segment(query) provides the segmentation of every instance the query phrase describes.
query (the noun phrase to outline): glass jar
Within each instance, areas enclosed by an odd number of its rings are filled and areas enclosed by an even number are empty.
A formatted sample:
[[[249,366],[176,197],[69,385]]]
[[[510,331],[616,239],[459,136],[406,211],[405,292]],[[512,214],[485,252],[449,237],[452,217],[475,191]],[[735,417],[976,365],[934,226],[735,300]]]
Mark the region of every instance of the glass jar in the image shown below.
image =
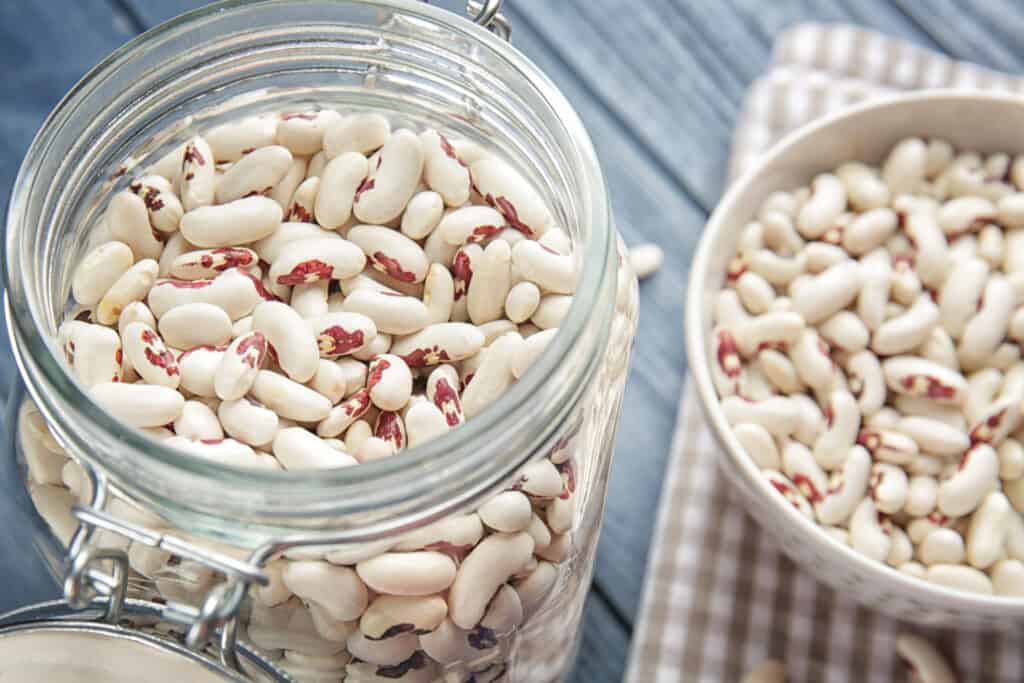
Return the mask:
[[[55,568],[68,542],[72,556],[95,545],[128,552],[135,594],[210,607],[206,625],[233,624],[234,610],[249,584],[270,580],[271,589],[252,588],[253,600],[242,600],[242,632],[271,656],[322,657],[334,663],[308,680],[464,680],[553,681],[570,667],[599,532],[614,437],[636,321],[636,282],[613,224],[606,189],[592,145],[575,112],[549,80],[506,42],[471,22],[437,8],[400,0],[231,0],[184,15],[148,32],[112,54],[85,77],[54,110],[28,152],[13,190],[7,221],[5,277],[9,331],[27,396],[16,386],[7,412],[31,498],[53,532],[34,536]],[[496,150],[541,190],[556,219],[571,234],[579,270],[577,294],[552,343],[527,374],[482,414],[445,436],[394,457],[343,470],[286,473],[242,470],[187,456],[119,422],[89,400],[87,390],[71,377],[55,340],[58,324],[68,310],[70,279],[111,194],[196,132],[245,116],[312,107],[389,110],[399,124],[438,127]],[[505,537],[482,527],[473,510],[507,488],[529,491],[536,519],[530,530],[532,556],[484,591],[483,606],[514,602],[524,614],[500,627],[477,625],[452,632],[469,649],[447,662],[417,654],[382,674],[363,662],[345,663],[346,639],[360,623],[281,587],[281,570],[291,562],[305,561],[350,568],[389,551],[445,553],[460,570],[484,540]],[[481,528],[467,543],[435,534],[460,527]],[[562,480],[557,491],[533,490],[552,471]],[[425,638],[396,623],[396,636]],[[77,501],[86,509],[77,519],[69,509]],[[90,522],[76,534],[79,518]]]

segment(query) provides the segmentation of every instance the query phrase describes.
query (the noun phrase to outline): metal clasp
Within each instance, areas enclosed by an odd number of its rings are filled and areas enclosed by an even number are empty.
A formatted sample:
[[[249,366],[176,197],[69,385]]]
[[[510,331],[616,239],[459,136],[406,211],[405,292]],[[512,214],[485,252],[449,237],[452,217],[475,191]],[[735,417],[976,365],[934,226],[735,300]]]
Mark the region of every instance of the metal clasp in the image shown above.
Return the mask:
[[[63,587],[66,600],[74,607],[83,608],[97,598],[107,598],[104,620],[113,623],[119,620],[127,593],[130,570],[128,555],[124,550],[100,547],[93,542],[98,530],[115,533],[134,542],[157,548],[184,559],[201,563],[224,575],[227,579],[211,588],[199,608],[169,601],[163,608],[161,619],[186,628],[185,644],[192,650],[202,650],[219,631],[219,658],[224,665],[239,670],[236,646],[237,616],[250,584],[267,585],[270,581],[262,570],[262,563],[245,562],[201,547],[177,537],[121,520],[103,511],[109,497],[109,487],[106,477],[89,464],[82,463],[92,485],[93,495],[89,505],[75,505],[73,512],[80,522],[69,546],[68,568]]]
[[[509,21],[500,11],[504,0],[485,0],[481,2],[477,0],[467,0],[467,13],[472,17],[474,22],[486,28],[506,41],[510,40],[511,32],[511,26]]]
[[[500,13],[504,0],[466,0],[464,7],[465,13],[471,21],[487,29],[504,40],[509,41],[511,33],[511,25],[506,16]],[[436,4],[455,13],[459,13],[459,4],[450,0],[420,0],[429,4]]]

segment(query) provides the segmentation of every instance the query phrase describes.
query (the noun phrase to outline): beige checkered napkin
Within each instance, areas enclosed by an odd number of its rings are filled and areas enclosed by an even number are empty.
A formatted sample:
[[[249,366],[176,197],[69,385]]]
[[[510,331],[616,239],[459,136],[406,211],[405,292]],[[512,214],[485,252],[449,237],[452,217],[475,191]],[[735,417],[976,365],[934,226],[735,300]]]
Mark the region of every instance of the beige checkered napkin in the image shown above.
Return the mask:
[[[627,679],[628,683],[734,683],[768,656],[785,660],[791,682],[882,682],[907,680],[892,648],[895,635],[903,628],[898,622],[867,610],[822,585],[794,566],[743,511],[715,464],[717,450],[693,391],[684,388]],[[958,62],[897,40],[850,26],[800,25],[778,37],[772,70],[752,86],[735,131],[730,172],[733,178],[783,135],[823,114],[864,99],[901,90],[931,87],[972,87],[1024,92],[1024,80]],[[963,681],[1011,683],[1024,680],[1024,637],[936,631],[930,634],[955,661]]]

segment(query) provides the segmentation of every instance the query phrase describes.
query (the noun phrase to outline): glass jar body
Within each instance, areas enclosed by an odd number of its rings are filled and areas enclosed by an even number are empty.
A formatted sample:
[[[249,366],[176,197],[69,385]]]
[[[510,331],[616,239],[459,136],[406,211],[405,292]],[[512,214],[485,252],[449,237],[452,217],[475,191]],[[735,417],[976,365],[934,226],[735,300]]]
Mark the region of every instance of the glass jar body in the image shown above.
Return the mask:
[[[351,578],[370,562],[402,553],[437,553],[449,556],[459,568],[486,538],[531,537],[529,558],[500,583],[512,605],[510,621],[494,628],[503,616],[493,610],[498,592],[482,587],[470,592],[492,594],[486,615],[472,628],[455,629],[446,617],[447,644],[423,634],[418,649],[438,657],[421,660],[423,680],[448,680],[424,675],[482,676],[475,680],[554,681],[571,666],[600,531],[616,425],[624,387],[635,314],[635,279],[626,271],[624,302],[597,374],[551,449],[537,455],[508,482],[494,489],[489,500],[503,492],[535,491],[529,497],[534,517],[529,528],[518,534],[501,534],[483,524],[477,510],[459,511],[412,531],[363,544],[295,548],[271,559],[269,566],[276,590],[252,589],[244,609],[242,638],[269,655],[299,680],[364,680],[346,676],[348,638],[359,629],[361,615],[345,614],[353,619],[332,619],[330,599],[296,595],[281,577],[289,566],[341,568]],[[40,412],[19,383],[12,392],[9,413],[12,441],[6,467],[12,505],[9,518],[22,536],[26,533],[51,572],[54,591],[63,572],[67,546],[78,525],[71,506],[89,505],[93,494],[83,465],[54,438]],[[95,543],[127,551],[132,568],[129,593],[136,598],[170,600],[197,606],[222,577],[202,564],[178,558],[106,531]],[[248,549],[195,536],[120,493],[112,497],[105,510],[120,519],[176,536],[241,560],[248,556]],[[334,657],[337,679],[303,677],[309,671],[291,663],[303,657]],[[547,470],[559,474],[559,490],[536,491],[524,475]]]
[[[615,428],[635,326],[636,288],[607,210],[607,199],[588,139],[556,91],[519,56],[476,27],[432,9],[401,2],[284,1],[229,4],[179,20],[117,53],[77,88],[50,120],[23,166],[9,216],[8,248],[16,257],[7,272],[14,344],[31,403],[17,389],[8,412],[37,524],[49,525],[35,539],[55,568],[77,524],[69,508],[91,497],[83,464],[108,476],[115,494],[107,509],[116,516],[243,560],[260,544],[275,544],[267,570],[274,590],[255,590],[242,618],[250,640],[292,668],[301,680],[364,680],[371,675],[397,680],[465,680],[547,681],[556,679],[568,665],[596,549]],[[546,355],[508,397],[448,437],[350,477],[270,479],[182,464],[95,411],[56,361],[52,338],[65,306],[72,267],[84,253],[108,197],[151,163],[195,133],[241,117],[314,107],[389,110],[397,125],[436,126],[497,150],[542,189],[559,223],[571,234],[582,270],[576,301]],[[387,635],[364,623],[388,591],[374,581],[373,563],[402,553],[457,572],[474,565],[503,574],[442,586],[429,595],[396,596],[409,609],[443,605],[444,621],[427,625],[397,622]],[[119,547],[130,555],[134,594],[197,604],[221,577],[200,563],[175,557],[106,532],[96,542]],[[530,527],[512,532],[489,527],[477,511],[504,490],[527,496],[532,512]],[[400,650],[415,648],[399,662],[360,662],[349,653],[367,631]],[[356,587],[355,607],[306,589],[297,574],[317,572]],[[318,535],[334,542],[312,546],[294,540]],[[454,591],[474,608],[452,608]],[[49,226],[33,237],[24,226]],[[523,560],[499,562],[510,553]]]

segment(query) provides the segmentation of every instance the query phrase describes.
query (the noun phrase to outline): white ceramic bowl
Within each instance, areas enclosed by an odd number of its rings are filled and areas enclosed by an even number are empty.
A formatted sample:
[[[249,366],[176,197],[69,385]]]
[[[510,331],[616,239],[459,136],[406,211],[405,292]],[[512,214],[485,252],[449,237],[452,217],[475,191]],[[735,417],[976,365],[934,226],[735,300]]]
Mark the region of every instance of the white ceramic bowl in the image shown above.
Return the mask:
[[[728,263],[734,257],[741,228],[756,214],[763,200],[772,192],[808,185],[816,173],[833,170],[845,161],[858,160],[878,164],[893,145],[907,136],[943,138],[962,151],[1024,153],[1024,97],[949,90],[929,91],[875,101],[840,112],[800,129],[783,140],[730,188],[707,223],[693,262],[687,299],[686,338],[691,373],[712,431],[723,448],[720,462],[751,516],[770,532],[793,560],[824,583],[870,607],[906,620],[950,627],[1012,629],[1024,623],[1024,598],[995,597],[953,590],[905,575],[886,565],[874,562],[828,536],[821,527],[804,517],[769,486],[732,431],[721,408],[709,369],[713,302],[722,288]]]

